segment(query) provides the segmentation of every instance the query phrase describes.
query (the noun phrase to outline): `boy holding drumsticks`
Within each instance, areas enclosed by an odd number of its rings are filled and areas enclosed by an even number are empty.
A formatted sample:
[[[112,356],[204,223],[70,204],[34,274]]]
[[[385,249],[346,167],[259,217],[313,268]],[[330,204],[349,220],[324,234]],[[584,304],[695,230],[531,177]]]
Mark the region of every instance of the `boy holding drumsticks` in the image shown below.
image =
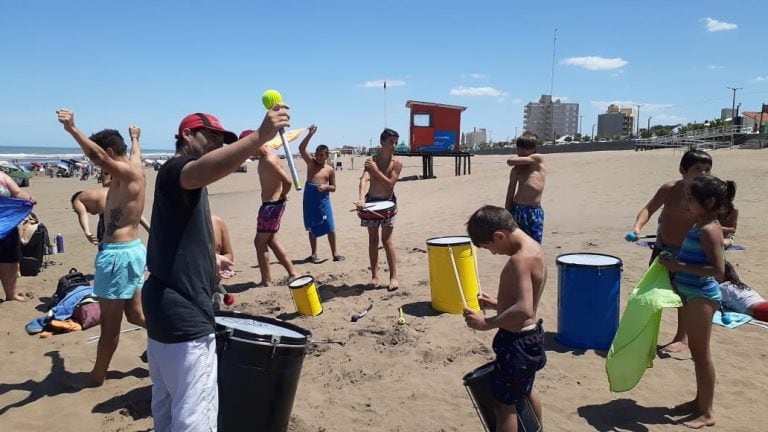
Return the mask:
[[[395,185],[399,178],[402,168],[402,163],[393,157],[399,136],[397,132],[386,127],[380,136],[381,149],[377,156],[366,160],[364,170],[359,182],[359,198],[357,204],[358,211],[364,210],[367,203],[382,201],[392,201],[396,206],[396,198],[394,192]],[[368,246],[371,271],[372,276],[371,283],[374,287],[378,285],[378,262],[379,228],[381,226],[381,242],[385,250],[390,274],[390,282],[387,290],[391,292],[399,288],[397,272],[396,254],[392,239],[394,227],[394,216],[376,220],[361,220],[361,226],[368,228],[369,240]]]
[[[475,312],[465,306],[463,315],[469,328],[484,331],[498,329],[493,341],[493,348],[496,356],[492,378],[492,389],[495,402],[496,431],[517,431],[517,413],[514,405],[528,397],[540,423],[542,416],[541,403],[537,392],[533,390],[535,375],[546,363],[542,322],[537,316],[537,309],[547,278],[546,261],[542,247],[518,227],[512,215],[504,209],[496,206],[484,206],[475,212],[467,223],[467,230],[473,244],[490,252],[510,256],[501,273],[499,286],[498,299],[484,293],[479,294],[480,307],[497,310],[496,316],[486,318],[483,314]]]

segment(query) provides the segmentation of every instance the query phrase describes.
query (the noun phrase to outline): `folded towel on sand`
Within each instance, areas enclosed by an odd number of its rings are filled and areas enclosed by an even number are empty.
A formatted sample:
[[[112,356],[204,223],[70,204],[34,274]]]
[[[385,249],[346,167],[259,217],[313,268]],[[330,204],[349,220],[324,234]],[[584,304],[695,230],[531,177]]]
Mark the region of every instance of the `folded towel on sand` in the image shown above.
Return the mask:
[[[712,319],[713,323],[721,326],[733,329],[747,323],[752,320],[751,316],[745,314],[734,312],[725,312],[730,319],[730,323],[726,324],[722,321],[722,316],[721,311],[716,311]]]
[[[630,390],[640,381],[646,369],[652,367],[656,352],[662,309],[682,307],[682,301],[672,288],[667,269],[660,264],[657,258],[639,282],[630,296],[619,326],[606,360],[606,370],[611,392],[621,392]]]
[[[307,230],[311,232],[314,237],[319,237],[335,231],[335,224],[329,192],[319,192],[318,185],[311,183],[306,183],[303,196],[303,213],[304,225]]]

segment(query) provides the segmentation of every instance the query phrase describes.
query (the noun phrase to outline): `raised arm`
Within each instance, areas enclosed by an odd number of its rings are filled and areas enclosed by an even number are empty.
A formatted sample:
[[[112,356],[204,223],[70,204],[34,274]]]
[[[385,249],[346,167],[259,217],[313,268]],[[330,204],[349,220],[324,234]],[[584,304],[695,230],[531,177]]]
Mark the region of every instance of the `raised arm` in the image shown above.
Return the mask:
[[[315,133],[317,129],[316,125],[313,124],[308,127],[308,133],[306,137],[302,141],[299,146],[300,154],[305,163],[309,164],[313,163],[313,158],[307,151],[307,147],[311,139]]]
[[[64,129],[73,137],[88,158],[101,168],[107,170],[113,177],[125,180],[132,177],[134,173],[126,163],[111,158],[106,151],[90,139],[81,131],[76,127],[74,119],[74,114],[71,110],[63,108],[57,111],[58,121],[64,125]]]
[[[129,127],[129,135],[131,140],[130,159],[131,162],[136,165],[142,165],[140,144],[139,140],[141,132],[140,128],[134,124]]]
[[[276,103],[273,108],[267,112],[259,129],[230,145],[211,151],[197,159],[188,163],[183,167],[180,178],[180,184],[184,189],[191,190],[202,188],[232,173],[249,157],[257,153],[260,147],[276,135],[279,129],[290,126],[289,121],[288,106]]]
[[[21,199],[25,199],[30,201],[34,204],[36,204],[36,199],[32,196],[21,189],[15,181],[9,176],[3,172],[0,172],[0,177],[3,177],[6,187],[9,191],[11,197]]]

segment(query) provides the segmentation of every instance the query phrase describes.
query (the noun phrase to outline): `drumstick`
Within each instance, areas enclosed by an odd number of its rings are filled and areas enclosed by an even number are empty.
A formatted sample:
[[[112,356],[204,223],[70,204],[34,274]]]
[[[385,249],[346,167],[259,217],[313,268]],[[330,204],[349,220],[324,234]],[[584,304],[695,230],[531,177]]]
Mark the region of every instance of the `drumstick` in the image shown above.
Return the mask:
[[[478,268],[477,257],[478,259],[477,252],[477,248],[473,245],[472,244],[472,249],[474,261],[475,274],[476,274],[478,289],[478,298],[482,293],[482,289],[481,289],[479,273]],[[486,313],[485,309],[479,306],[484,316],[486,315]]]
[[[462,284],[459,276],[452,249],[450,245],[448,245],[448,250],[451,260],[453,270],[458,286],[461,298],[464,308],[468,308],[464,294]]]
[[[290,149],[289,144],[284,135],[284,128],[279,129],[279,135],[281,139],[286,159],[287,159],[289,170],[296,190],[299,191],[302,189]],[[281,94],[275,90],[269,89],[262,95],[262,102],[267,110],[271,110],[275,104],[283,102]]]

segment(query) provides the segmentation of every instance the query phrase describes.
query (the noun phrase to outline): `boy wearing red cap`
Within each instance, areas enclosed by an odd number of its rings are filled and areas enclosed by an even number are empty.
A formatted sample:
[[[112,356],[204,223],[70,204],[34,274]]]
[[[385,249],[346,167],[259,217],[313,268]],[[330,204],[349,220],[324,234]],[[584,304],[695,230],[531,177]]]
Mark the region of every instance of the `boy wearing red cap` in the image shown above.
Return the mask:
[[[229,270],[232,263],[230,259],[214,253],[214,238],[206,186],[230,174],[282,128],[290,125],[286,106],[277,103],[266,115],[258,131],[240,140],[231,132],[223,128],[216,117],[200,112],[183,118],[178,131],[175,156],[166,162],[158,172],[156,183],[147,258],[150,275],[144,285],[142,300],[147,323],[149,373],[152,380],[152,412],[156,431],[183,430],[216,430],[218,413],[217,362],[215,343],[215,324],[212,300],[218,273]]]

